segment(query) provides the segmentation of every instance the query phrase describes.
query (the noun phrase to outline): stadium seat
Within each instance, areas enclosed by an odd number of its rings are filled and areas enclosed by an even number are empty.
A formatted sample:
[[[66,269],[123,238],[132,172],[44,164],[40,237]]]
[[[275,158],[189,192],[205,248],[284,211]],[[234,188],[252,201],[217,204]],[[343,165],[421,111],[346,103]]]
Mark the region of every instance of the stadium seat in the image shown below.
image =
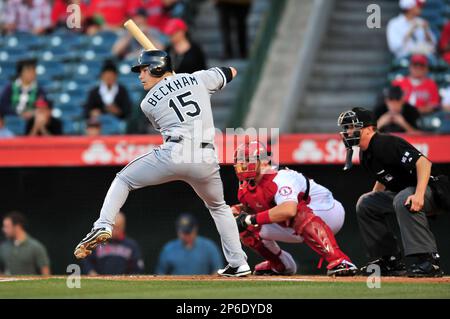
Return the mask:
[[[82,56],[85,61],[97,61],[100,63],[107,59],[113,59],[114,57],[110,51],[106,52],[97,52],[91,49],[90,49],[86,51],[85,51]]]
[[[58,104],[56,108],[55,109],[60,118],[62,119],[77,120],[82,118],[83,116],[84,111],[81,105],[79,104],[74,104],[68,103],[66,104]]]
[[[7,49],[9,50],[4,49],[0,49],[0,62],[7,62],[13,64],[15,64],[17,61],[34,57],[34,55],[21,49],[13,48],[15,49]]]
[[[441,111],[425,116],[421,117],[418,123],[419,128],[423,130],[440,134],[446,134],[450,133],[450,112]]]
[[[69,110],[71,111],[77,108],[82,108],[82,104],[83,105],[85,100],[85,96],[81,96],[73,95],[66,93],[63,93],[59,94],[49,94],[48,96],[54,103],[54,107],[59,109],[62,110]]]
[[[42,87],[47,94],[53,94],[60,93],[61,91],[61,86],[62,86],[60,81],[56,81],[51,79],[52,78],[40,77],[38,80],[39,85]]]
[[[15,75],[16,71],[15,66],[10,64],[4,63],[0,63],[0,78],[9,80]]]
[[[48,62],[42,62],[38,63],[36,70],[38,77],[42,77],[56,79],[56,78],[60,79],[64,77],[65,75],[64,70],[64,66],[62,63],[56,62],[46,61]]]
[[[26,126],[26,122],[21,117],[13,115],[6,115],[4,118],[4,122],[6,127],[16,135],[23,135],[25,134]]]
[[[0,93],[2,92],[5,87],[9,82],[7,79],[0,77]]]
[[[107,114],[105,114],[98,117],[101,124],[101,134],[103,135],[107,135],[124,134],[126,131],[126,123],[116,118],[115,116]]]
[[[81,130],[81,127],[80,122],[72,120],[73,119],[67,118],[61,118],[61,119],[63,126],[63,134],[66,135],[76,135],[80,134]]]
[[[145,93],[141,90],[134,90],[136,91],[131,91],[129,92],[131,101],[133,105],[139,105],[143,98]]]
[[[99,62],[95,61],[92,64],[93,61],[88,61],[77,65],[74,71],[73,72],[73,79],[78,82],[90,82],[90,83],[97,80],[100,74],[100,70],[101,68],[102,62]]]
[[[73,92],[85,92],[86,97],[90,89],[94,86],[96,82],[95,81],[81,82],[73,80],[69,80],[71,81],[65,81],[62,86],[62,92],[68,93],[72,95],[76,94],[78,94]]]

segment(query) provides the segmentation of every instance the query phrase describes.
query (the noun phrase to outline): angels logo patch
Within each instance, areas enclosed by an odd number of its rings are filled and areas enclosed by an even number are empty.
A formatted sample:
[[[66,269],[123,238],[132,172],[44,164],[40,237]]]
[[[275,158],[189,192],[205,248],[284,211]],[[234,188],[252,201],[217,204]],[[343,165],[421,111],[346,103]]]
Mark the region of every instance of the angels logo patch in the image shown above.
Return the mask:
[[[288,196],[292,194],[292,189],[288,186],[284,186],[280,188],[278,192],[281,196]]]

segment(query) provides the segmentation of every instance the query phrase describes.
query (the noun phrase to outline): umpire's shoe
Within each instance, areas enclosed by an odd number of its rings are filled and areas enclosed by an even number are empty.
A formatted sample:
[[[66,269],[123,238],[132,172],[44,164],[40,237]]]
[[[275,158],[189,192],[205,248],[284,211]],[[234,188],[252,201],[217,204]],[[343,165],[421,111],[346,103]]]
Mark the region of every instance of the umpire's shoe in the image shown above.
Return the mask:
[[[364,276],[369,276],[373,274],[378,268],[381,276],[406,276],[406,272],[407,273],[405,264],[396,256],[385,256],[378,259],[374,260],[370,262],[365,266],[360,269],[360,274]]]
[[[334,267],[330,269],[327,270],[327,275],[330,276],[338,276],[342,277],[347,276],[353,276],[357,274],[358,270],[358,268],[352,263],[346,260],[343,260],[343,261]]]
[[[104,243],[110,239],[112,235],[110,230],[103,228],[98,228],[96,229],[92,229],[90,233],[88,233],[82,241],[77,245],[75,249],[74,254],[77,259],[81,259],[85,258],[90,255],[95,248],[100,244]]]
[[[439,260],[440,258],[438,254],[425,254],[422,256],[420,256],[418,262],[410,266],[407,273],[408,277],[442,277],[444,273],[443,272],[440,266]]]
[[[248,264],[245,264],[238,267],[232,267],[228,265],[223,269],[218,270],[218,275],[228,277],[241,277],[246,276],[251,274],[251,270]]]

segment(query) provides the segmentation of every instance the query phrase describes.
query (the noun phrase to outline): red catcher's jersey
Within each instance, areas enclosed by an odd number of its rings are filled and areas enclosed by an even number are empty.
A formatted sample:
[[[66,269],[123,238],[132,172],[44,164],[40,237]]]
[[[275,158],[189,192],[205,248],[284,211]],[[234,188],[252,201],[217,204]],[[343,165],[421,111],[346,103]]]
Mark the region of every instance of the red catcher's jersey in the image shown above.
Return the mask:
[[[306,178],[300,173],[296,171],[288,169],[284,169],[280,171],[262,175],[263,177],[253,190],[248,187],[240,187],[238,191],[238,199],[243,205],[247,206],[255,213],[267,210],[288,201],[293,201],[297,202],[301,201],[307,188]],[[326,188],[321,185],[314,182],[314,180],[310,180],[310,185],[308,205],[312,210],[326,210],[331,209],[334,205],[334,199],[331,192]]]

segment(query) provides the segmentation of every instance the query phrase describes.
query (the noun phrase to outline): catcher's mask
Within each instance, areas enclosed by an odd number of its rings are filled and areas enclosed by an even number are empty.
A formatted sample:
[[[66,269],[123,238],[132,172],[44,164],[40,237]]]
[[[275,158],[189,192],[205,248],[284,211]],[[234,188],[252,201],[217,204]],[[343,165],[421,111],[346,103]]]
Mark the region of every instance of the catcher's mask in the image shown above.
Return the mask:
[[[266,147],[261,143],[256,141],[252,141],[254,142],[245,143],[238,146],[235,151],[234,158],[234,166],[236,174],[240,182],[247,182],[254,186],[254,181],[257,176],[260,172],[261,162],[269,163],[270,159],[268,155]]]
[[[376,127],[376,121],[373,113],[363,108],[352,108],[354,109],[341,113],[338,119],[338,126],[340,126],[342,130],[340,134],[347,149],[351,148],[354,146],[358,146],[360,142],[362,128],[370,126]]]

